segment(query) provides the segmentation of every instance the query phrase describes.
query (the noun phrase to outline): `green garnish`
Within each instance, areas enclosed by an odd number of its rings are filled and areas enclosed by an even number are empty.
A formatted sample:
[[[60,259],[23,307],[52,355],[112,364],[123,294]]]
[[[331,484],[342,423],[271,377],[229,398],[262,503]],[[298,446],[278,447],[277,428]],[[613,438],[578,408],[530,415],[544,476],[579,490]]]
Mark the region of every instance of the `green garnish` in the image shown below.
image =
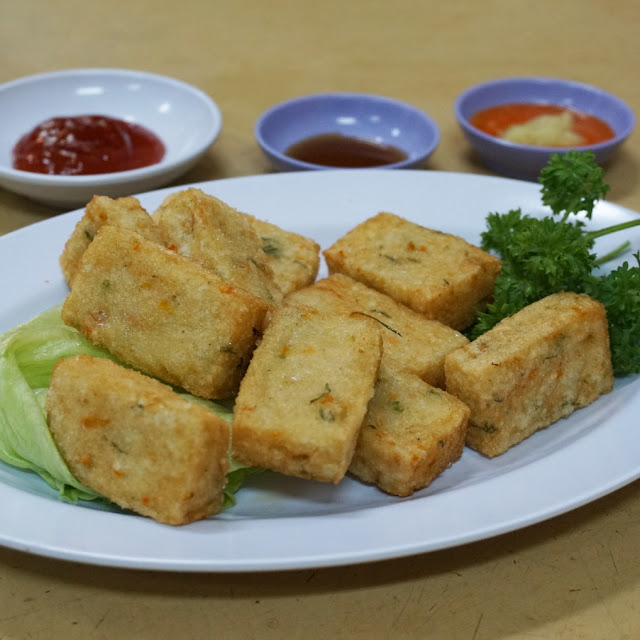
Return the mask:
[[[109,352],[88,342],[78,331],[64,324],[61,319],[61,303],[31,320],[12,329],[0,336],[0,461],[12,466],[37,473],[64,499],[75,502],[79,499],[108,501],[81,483],[73,476],[59,453],[48,428],[44,405],[54,366],[58,360],[74,355],[83,354],[114,359]],[[261,472],[259,468],[241,465],[232,460],[229,452],[230,465],[224,492],[224,509],[235,504],[234,494],[249,476]],[[181,392],[184,399],[201,404],[227,421],[232,422],[232,408]],[[118,443],[111,441],[112,446],[122,452],[122,448]],[[133,409],[144,410],[143,404],[136,404]]]
[[[324,421],[327,422],[334,422],[335,420],[335,414],[331,409],[321,408],[319,411],[320,418]]]
[[[598,237],[640,225],[640,219],[593,231],[587,231],[582,220],[569,220],[570,215],[583,214],[590,219],[597,200],[606,194],[610,188],[604,183],[602,169],[596,165],[593,152],[570,151],[565,154],[554,154],[540,174],[542,201],[552,209],[553,216],[533,218],[515,209],[504,214],[490,213],[487,217],[487,229],[481,236],[481,248],[498,254],[502,261],[502,270],[496,281],[493,301],[484,312],[478,314],[478,320],[468,333],[471,339],[477,338],[500,321],[539,299],[561,291],[585,293],[600,301],[607,309],[614,375],[619,376],[640,372],[640,254],[634,254],[636,265],[631,266],[627,262],[607,275],[597,274],[597,266],[620,255],[630,244],[625,243],[609,254],[598,257],[592,249]],[[561,214],[560,220],[552,217]]]
[[[90,500],[98,498],[98,494],[83,485],[72,475],[57,449],[48,428],[44,406],[44,401],[54,365],[59,358],[81,353],[109,357],[103,350],[88,343],[78,332],[63,324],[60,318],[60,304],[53,309],[24,324],[9,331],[0,337],[0,460],[10,465],[37,473],[64,498],[74,502],[80,499]]]
[[[394,400],[389,402],[389,405],[392,410],[398,412],[403,412],[404,408],[402,404],[399,400]]]
[[[498,429],[492,424],[490,424],[486,423],[488,424],[478,425],[470,425],[471,427],[479,429],[489,434],[495,433]]]
[[[391,317],[389,314],[384,311],[376,309],[371,309],[370,312],[373,313],[378,314],[390,319]]]
[[[310,404],[316,403],[317,402],[323,399],[331,394],[331,389],[328,383],[325,383],[324,391],[321,394],[314,398],[310,400]]]
[[[604,198],[609,191],[609,186],[604,182],[603,169],[597,165],[593,152],[570,151],[565,154],[553,154],[550,158],[546,167],[541,170],[539,180],[542,185],[542,202],[551,208],[554,214],[563,214],[563,220],[567,219],[570,215],[585,211],[588,218],[590,218],[596,202]]]
[[[369,318],[377,322],[390,331],[401,337],[403,335],[398,331],[387,324],[383,322],[377,318],[366,313],[357,311],[353,311],[352,315],[361,315]]]
[[[277,259],[281,257],[282,252],[281,247],[277,241],[271,238],[267,237],[262,237],[262,251],[268,255],[272,257]]]
[[[309,401],[312,404],[319,402],[322,406],[326,402],[332,402],[331,389],[328,383],[325,383],[325,387],[323,393]],[[336,414],[330,407],[320,406],[318,409],[318,414],[321,419],[326,422],[334,422],[336,418]]]

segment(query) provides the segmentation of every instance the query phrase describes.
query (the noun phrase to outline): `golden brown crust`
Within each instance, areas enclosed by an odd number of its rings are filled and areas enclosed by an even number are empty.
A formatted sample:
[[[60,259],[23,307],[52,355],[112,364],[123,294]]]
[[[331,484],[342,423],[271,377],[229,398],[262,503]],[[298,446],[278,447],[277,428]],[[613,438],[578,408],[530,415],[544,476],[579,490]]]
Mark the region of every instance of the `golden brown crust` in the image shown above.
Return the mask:
[[[162,233],[166,245],[181,255],[194,260],[234,286],[245,289],[271,307],[279,305],[283,295],[273,280],[273,274],[266,255],[262,250],[261,241],[247,217],[217,198],[193,188],[170,194],[152,215]]]
[[[457,330],[461,330],[472,324],[476,317],[476,312],[485,308],[492,295],[495,280],[500,270],[500,260],[456,236],[428,229],[390,213],[380,213],[352,229],[323,253],[330,273],[343,273],[389,296],[431,319],[437,320]]]
[[[228,463],[229,424],[204,407],[184,399],[164,384],[104,359],[82,355],[61,360],[55,367],[47,397],[46,407],[50,429],[55,442],[73,475],[83,483],[120,506],[169,524],[183,524],[207,517],[221,510]]]
[[[114,199],[105,196],[95,195],[87,205],[83,216],[77,224],[68,240],[60,257],[60,264],[67,283],[71,285],[83,254],[101,227],[107,224],[116,225],[136,232],[151,241],[163,243],[162,235],[150,215],[142,207],[137,199],[132,197],[125,197]]]
[[[267,308],[261,300],[241,289],[233,287],[199,264],[151,242],[132,232],[113,226],[104,226],[85,253],[71,290],[63,306],[62,317],[64,322],[76,328],[94,343],[106,348],[123,361],[146,373],[206,398],[223,398],[235,394],[256,342],[256,336],[262,329]]]
[[[273,279],[285,297],[289,293],[311,284],[316,278],[318,273],[320,260],[320,245],[311,239],[296,233],[285,230],[271,223],[247,215],[254,229],[260,238],[262,250],[273,273]]]
[[[374,396],[369,406],[350,466],[349,471],[364,481],[376,484],[381,489],[393,495],[406,496],[429,485],[436,477],[461,456],[464,446],[469,410],[461,401],[442,390],[430,385],[411,373],[383,365],[380,369]]]
[[[468,343],[468,339],[457,331],[437,321],[431,320],[399,303],[388,296],[342,274],[336,273],[292,294],[285,299],[285,304],[310,306],[321,312],[357,312],[374,319],[379,325],[383,342],[383,361],[391,360],[397,365],[414,373],[431,385],[442,387],[444,383],[444,359],[447,353]]]
[[[600,395],[612,389],[613,379],[606,313],[602,304],[585,295],[566,292],[550,295],[497,324],[494,328],[466,346],[448,355],[445,361],[446,389],[470,407],[471,413],[467,444],[487,456],[497,456],[534,433],[594,401]]]
[[[233,456],[242,463],[264,467],[288,475],[338,483],[346,473],[367,406],[372,394],[381,355],[381,341],[378,328],[367,318],[345,314],[320,314],[314,310],[284,307],[275,313],[244,377],[235,405],[233,427]]]

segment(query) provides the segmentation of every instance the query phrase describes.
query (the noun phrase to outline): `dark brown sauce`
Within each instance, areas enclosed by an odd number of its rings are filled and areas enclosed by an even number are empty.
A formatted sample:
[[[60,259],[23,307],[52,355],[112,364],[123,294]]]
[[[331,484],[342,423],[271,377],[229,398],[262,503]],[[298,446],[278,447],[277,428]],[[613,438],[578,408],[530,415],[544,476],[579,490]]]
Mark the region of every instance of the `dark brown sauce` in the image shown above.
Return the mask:
[[[148,166],[160,162],[165,153],[165,146],[156,135],[144,127],[121,120],[101,115],[85,115],[79,116],[51,118],[39,124],[19,140],[13,151],[13,167],[19,170],[53,175],[83,175],[119,172]]]
[[[384,145],[358,138],[345,136],[339,133],[329,133],[308,137],[292,145],[286,149],[285,154],[295,159],[309,163],[324,166],[350,168],[359,168],[383,166],[406,160],[408,156],[403,150],[390,145]]]

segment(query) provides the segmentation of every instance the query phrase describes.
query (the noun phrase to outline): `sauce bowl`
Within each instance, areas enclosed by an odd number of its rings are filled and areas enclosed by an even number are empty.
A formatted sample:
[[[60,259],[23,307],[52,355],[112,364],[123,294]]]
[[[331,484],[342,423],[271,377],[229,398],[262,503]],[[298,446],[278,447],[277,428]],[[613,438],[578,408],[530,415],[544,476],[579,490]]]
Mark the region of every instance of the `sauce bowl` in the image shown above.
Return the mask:
[[[106,69],[74,69],[29,76],[0,85],[0,120],[4,123],[0,135],[0,186],[39,202],[57,207],[72,207],[84,205],[96,194],[117,197],[150,190],[168,183],[193,167],[218,136],[222,126],[222,118],[218,105],[207,95],[197,88],[172,78],[136,70]],[[52,175],[14,169],[12,165],[13,148],[21,137],[43,121],[53,116],[104,115],[142,125],[158,136],[165,146],[165,156],[156,164],[126,171],[88,175]]]
[[[454,113],[459,125],[481,162],[491,170],[508,177],[535,181],[552,154],[572,150],[592,150],[599,165],[608,160],[633,130],[635,122],[634,113],[622,100],[598,88],[582,83],[560,79],[537,77],[515,77],[488,81],[471,87],[459,95],[454,104]],[[544,147],[513,143],[483,132],[471,124],[470,119],[480,110],[498,105],[510,103],[531,103],[555,105],[593,115],[605,121],[614,131],[614,137],[601,143],[571,147]]]
[[[414,167],[425,161],[437,147],[440,137],[438,126],[426,113],[405,103],[386,97],[368,94],[343,92],[316,94],[295,98],[273,106],[259,117],[254,128],[255,138],[265,154],[276,168],[283,171],[335,169],[337,167],[299,160],[288,155],[287,150],[293,145],[322,134],[335,134],[397,149],[403,152],[404,159],[377,167],[393,169]]]

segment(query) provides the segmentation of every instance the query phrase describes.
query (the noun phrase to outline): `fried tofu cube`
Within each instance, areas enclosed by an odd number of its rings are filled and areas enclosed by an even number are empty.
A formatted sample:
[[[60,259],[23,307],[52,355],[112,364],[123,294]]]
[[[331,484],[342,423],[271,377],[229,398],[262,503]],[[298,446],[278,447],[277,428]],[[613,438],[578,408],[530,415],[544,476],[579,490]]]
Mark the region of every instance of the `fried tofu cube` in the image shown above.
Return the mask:
[[[221,511],[228,463],[230,437],[229,424],[204,406],[189,401],[158,381],[123,367],[107,359],[81,355],[60,360],[55,367],[46,401],[48,423],[55,443],[73,475],[81,482],[125,509],[130,509],[164,523],[179,525],[205,518]]]
[[[422,315],[397,302],[390,297],[342,274],[336,273],[292,294],[285,298],[285,304],[310,306],[321,312],[351,312],[361,314],[375,320],[380,328],[383,341],[383,363],[390,359],[402,368],[414,373],[433,386],[444,387],[444,357],[451,351],[468,343],[468,339],[457,331],[437,321],[428,319]]]
[[[68,240],[60,257],[60,264],[67,283],[71,286],[83,254],[101,227],[106,224],[115,225],[134,231],[151,241],[163,243],[162,234],[149,214],[140,204],[136,198],[128,197],[113,199],[109,197],[96,195],[86,206],[84,215],[77,224]]]
[[[538,430],[550,425],[592,402],[602,394],[612,391],[613,378],[606,312],[602,304],[583,294],[565,292],[551,295],[530,305],[504,320],[468,345],[449,354],[445,360],[446,390],[462,400],[471,410],[467,444],[488,457],[500,455]]]
[[[76,328],[92,342],[106,348],[124,362],[167,383],[181,387],[195,395],[210,399],[228,397],[236,393],[262,327],[268,307],[260,299],[241,289],[231,285],[197,263],[129,231],[113,226],[104,226],[86,251],[70,292],[63,305],[62,318],[65,323]]]
[[[415,491],[427,487],[432,481],[461,456],[464,446],[469,410],[461,401],[444,391],[428,384],[415,375],[383,364],[380,368],[374,396],[369,406],[349,469],[351,473],[366,482],[375,484],[385,492],[402,497],[410,495]]]
[[[254,229],[260,238],[262,250],[272,271],[274,280],[284,296],[313,283],[318,274],[320,259],[320,245],[312,239],[290,231],[285,230],[274,224],[248,216]]]
[[[311,309],[281,307],[274,314],[255,353],[243,380],[235,404],[233,424],[233,457],[241,463],[263,467],[288,475],[328,482],[337,483],[344,477],[350,462],[368,403],[372,396],[381,355],[380,332],[372,321],[364,317],[345,314],[321,314]]]
[[[428,229],[391,213],[380,213],[355,227],[323,252],[330,273],[343,273],[389,296],[431,319],[439,321],[457,330],[463,330],[474,322],[477,310],[484,310],[492,296],[495,280],[500,270],[500,260],[459,237]]]
[[[282,293],[274,282],[272,271],[260,240],[247,217],[217,198],[193,187],[169,195],[152,215],[162,233],[166,245],[180,254],[197,262],[234,286],[242,288],[260,298],[272,308],[279,305],[282,299]]]

